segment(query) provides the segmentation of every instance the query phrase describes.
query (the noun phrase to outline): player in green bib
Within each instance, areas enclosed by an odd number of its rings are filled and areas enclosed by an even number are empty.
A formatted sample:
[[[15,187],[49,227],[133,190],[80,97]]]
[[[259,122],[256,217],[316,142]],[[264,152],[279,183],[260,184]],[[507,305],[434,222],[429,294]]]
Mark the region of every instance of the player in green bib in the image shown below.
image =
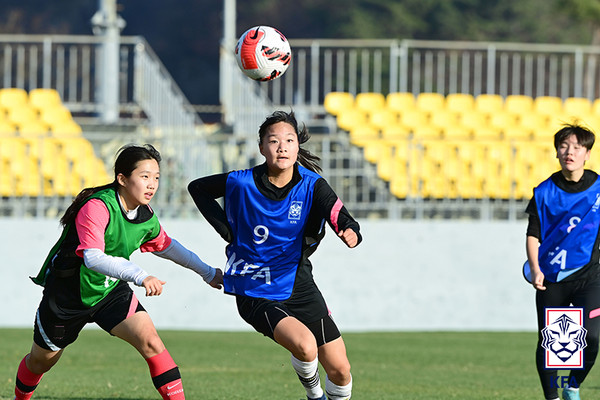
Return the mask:
[[[15,400],[23,400],[31,398],[44,373],[54,366],[67,346],[75,341],[79,333],[87,323],[94,322],[109,333],[122,339],[133,345],[147,361],[153,383],[163,399],[179,400],[185,398],[179,370],[157,333],[152,320],[137,299],[127,281],[145,288],[147,296],[161,295],[165,282],[149,274],[129,259],[134,251],[150,252],[173,261],[196,272],[212,287],[220,290],[222,282],[222,271],[206,264],[194,253],[166,234],[149,204],[158,189],[161,156],[152,145],[123,147],[119,152],[114,166],[115,180],[104,186],[85,189],[78,195],[60,220],[64,228],[60,238],[50,251],[40,271],[33,281],[44,287],[44,293],[36,314],[32,350],[22,360],[18,368],[15,389]]]

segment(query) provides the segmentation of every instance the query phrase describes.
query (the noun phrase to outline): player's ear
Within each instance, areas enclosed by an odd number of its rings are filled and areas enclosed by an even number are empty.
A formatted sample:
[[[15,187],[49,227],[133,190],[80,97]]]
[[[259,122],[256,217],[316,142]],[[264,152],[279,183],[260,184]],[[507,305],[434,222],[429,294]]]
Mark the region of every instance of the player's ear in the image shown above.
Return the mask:
[[[125,176],[121,173],[119,173],[116,178],[118,184],[122,186],[126,186],[126,180]]]

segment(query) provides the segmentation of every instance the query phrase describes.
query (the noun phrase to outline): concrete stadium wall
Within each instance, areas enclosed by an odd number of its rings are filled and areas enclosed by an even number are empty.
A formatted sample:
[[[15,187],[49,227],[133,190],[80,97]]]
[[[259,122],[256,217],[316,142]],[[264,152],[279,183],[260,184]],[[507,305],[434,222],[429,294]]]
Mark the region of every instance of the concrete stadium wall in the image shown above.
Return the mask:
[[[329,230],[318,251],[311,257],[316,281],[324,295],[335,319],[342,331],[461,330],[535,330],[534,290],[522,278],[521,270],[525,257],[525,222],[401,221],[366,221],[360,221],[364,240],[356,249],[349,249]],[[136,293],[159,329],[228,330],[250,330],[237,314],[234,298],[209,287],[194,273],[153,255],[136,252],[132,258],[150,273],[168,282],[162,296],[145,298],[142,288],[135,288]],[[36,274],[47,253],[60,235],[59,223],[53,220],[17,219],[0,219],[0,271],[3,283],[0,293],[0,327],[30,327],[43,290],[27,278]],[[209,264],[224,268],[224,242],[205,221],[162,220],[162,225],[169,234],[200,255]]]

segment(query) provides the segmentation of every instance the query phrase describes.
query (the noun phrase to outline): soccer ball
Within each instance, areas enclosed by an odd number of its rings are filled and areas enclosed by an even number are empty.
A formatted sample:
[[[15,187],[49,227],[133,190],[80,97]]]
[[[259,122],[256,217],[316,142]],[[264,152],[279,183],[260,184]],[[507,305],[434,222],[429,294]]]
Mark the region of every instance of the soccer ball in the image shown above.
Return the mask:
[[[268,26],[256,26],[249,29],[240,36],[235,48],[235,55],[238,65],[244,74],[255,80],[262,81],[267,81],[275,79],[282,75],[286,71],[290,64],[291,58],[291,51],[289,43],[284,35],[276,29]]]

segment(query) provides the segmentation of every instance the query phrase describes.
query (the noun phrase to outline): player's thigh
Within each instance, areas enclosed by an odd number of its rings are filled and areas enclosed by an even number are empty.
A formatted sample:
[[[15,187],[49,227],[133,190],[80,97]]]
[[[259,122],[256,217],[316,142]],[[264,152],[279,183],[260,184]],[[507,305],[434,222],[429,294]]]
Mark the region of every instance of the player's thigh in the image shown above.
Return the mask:
[[[588,338],[593,338],[597,341],[598,336],[600,333],[600,279],[595,277],[589,279],[575,295],[573,302],[573,306],[583,308],[585,314],[584,325],[588,332]]]
[[[334,340],[319,346],[318,351],[319,361],[332,381],[339,385],[347,385],[350,381],[350,364],[347,356],[345,344],[341,336]]]
[[[275,341],[288,350],[297,358],[302,361],[313,361],[317,355],[317,344],[314,335],[304,324],[294,317],[289,316],[280,320],[274,328],[274,337]]]
[[[115,326],[109,333],[124,340],[136,348],[145,359],[159,354],[166,349],[160,338],[152,321],[147,312],[141,311],[130,316]]]

